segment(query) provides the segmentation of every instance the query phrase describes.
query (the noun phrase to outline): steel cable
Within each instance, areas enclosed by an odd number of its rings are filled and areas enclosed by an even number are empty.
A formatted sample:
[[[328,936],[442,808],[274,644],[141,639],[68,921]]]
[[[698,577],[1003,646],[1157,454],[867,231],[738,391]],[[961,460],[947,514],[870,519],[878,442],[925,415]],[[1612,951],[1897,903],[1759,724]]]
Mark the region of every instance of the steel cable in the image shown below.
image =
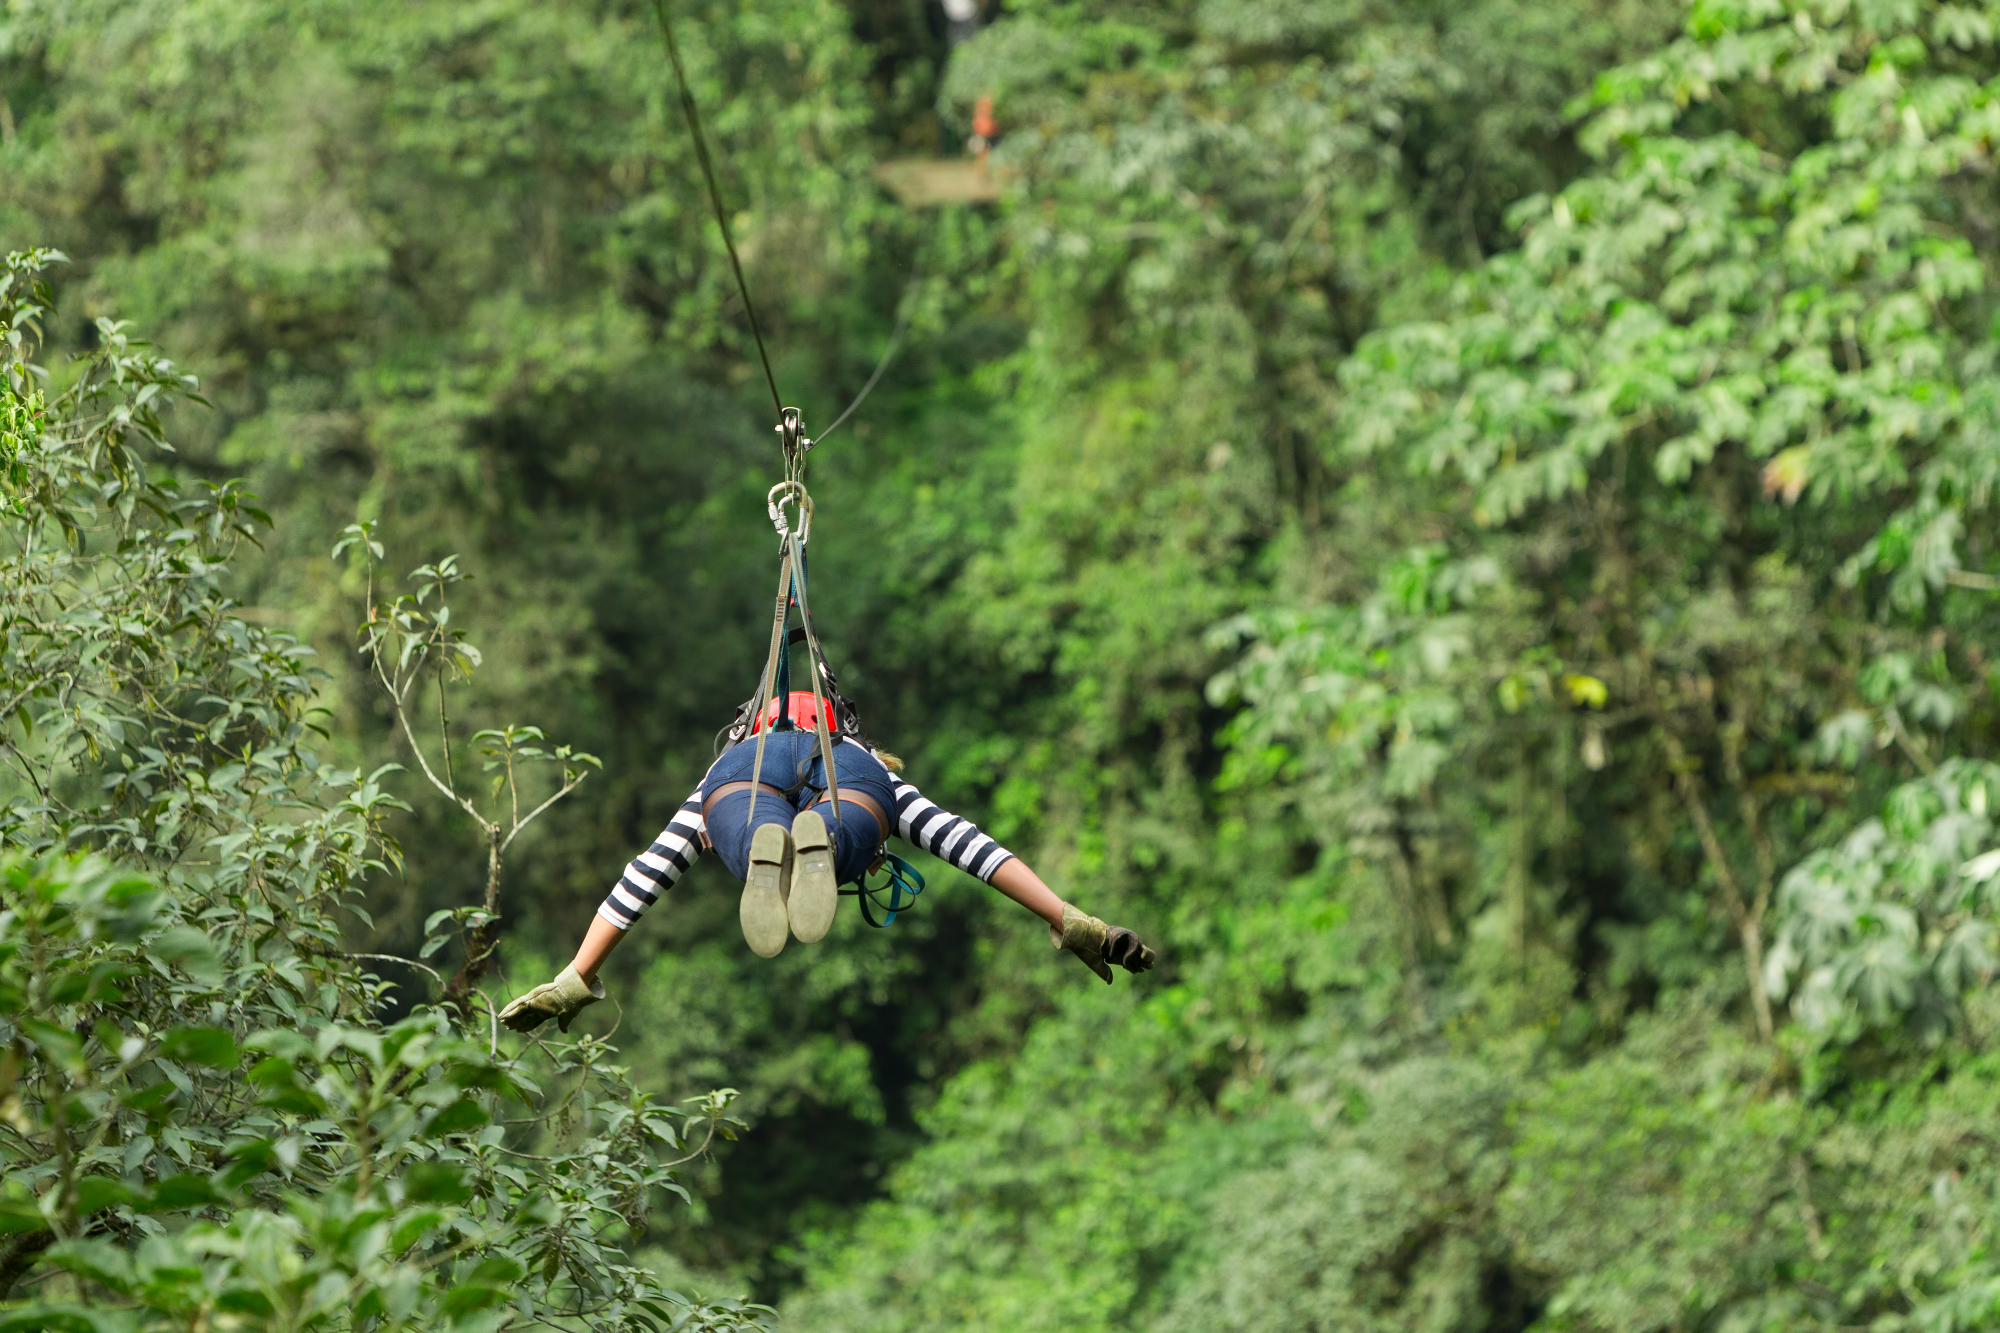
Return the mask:
[[[699,163],[703,172],[713,209],[748,317],[775,408],[782,413],[783,406],[761,331],[760,323],[749,293],[717,183],[705,137],[663,0],[654,0],[654,8],[677,80],[683,112],[693,138]]]
[[[935,232],[920,253],[899,303],[900,312],[887,345],[872,373],[855,398],[836,420],[812,441],[815,446],[821,444],[852,416],[873,390],[898,350],[912,320],[917,302],[911,298],[921,284],[936,238]]]

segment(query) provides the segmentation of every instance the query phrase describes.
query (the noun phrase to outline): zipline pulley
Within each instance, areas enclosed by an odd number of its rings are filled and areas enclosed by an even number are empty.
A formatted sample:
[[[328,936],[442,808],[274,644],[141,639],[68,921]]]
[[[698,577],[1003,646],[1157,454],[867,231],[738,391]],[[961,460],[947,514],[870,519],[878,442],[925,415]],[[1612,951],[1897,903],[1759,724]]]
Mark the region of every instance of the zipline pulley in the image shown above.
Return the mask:
[[[815,442],[804,435],[802,415],[796,407],[783,407],[780,422],[774,429],[781,437],[781,443],[787,466],[788,476],[794,474],[804,455],[811,450]]]

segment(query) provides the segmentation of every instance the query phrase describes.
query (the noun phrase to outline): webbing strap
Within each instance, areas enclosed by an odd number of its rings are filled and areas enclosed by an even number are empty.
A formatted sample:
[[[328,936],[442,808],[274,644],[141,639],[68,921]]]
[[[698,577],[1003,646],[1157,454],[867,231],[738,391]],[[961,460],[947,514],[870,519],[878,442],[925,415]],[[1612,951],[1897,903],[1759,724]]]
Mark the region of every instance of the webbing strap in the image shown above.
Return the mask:
[[[813,662],[812,678],[815,701],[814,729],[818,745],[825,765],[829,796],[833,803],[836,822],[840,815],[840,794],[831,740],[826,724],[827,711],[822,687],[821,672],[824,656],[816,636],[809,608],[803,558],[803,546],[798,533],[788,536],[787,544],[793,584]]]
[[[720,757],[726,735],[730,743],[742,742],[754,728],[763,729],[762,712],[770,697],[767,682],[775,668],[779,694],[789,692],[789,644],[803,640],[809,644],[815,672],[814,697],[822,713],[827,711],[830,699],[834,718],[827,731],[837,728],[858,741],[862,734],[858,712],[845,696],[817,638],[816,626],[805,597],[805,549],[809,541],[813,503],[800,478],[793,476],[773,487],[767,495],[767,514],[781,539],[781,582],[787,582],[790,599],[799,605],[802,624],[795,629],[783,631],[787,618],[774,618],[773,643],[757,695],[741,704],[733,721],[717,733],[716,756]],[[800,515],[799,528],[793,533],[783,514],[786,506],[796,506]],[[795,409],[785,409],[788,427],[799,425]],[[832,762],[830,749],[822,747],[823,757]],[[789,712],[781,724],[790,728]],[[787,453],[796,462],[797,453]]]
[[[924,878],[910,863],[895,855],[885,851],[879,861],[868,873],[881,869],[888,877],[889,882],[871,887],[866,883],[866,874],[861,881],[852,887],[838,890],[843,896],[856,896],[865,921],[870,927],[880,929],[892,924],[899,913],[912,907],[925,888]],[[883,919],[877,921],[875,911],[884,912]],[[889,894],[885,904],[881,899],[883,893]]]
[[[790,696],[792,691],[791,672],[791,647],[796,631],[787,632],[784,644],[781,648],[773,694],[773,701],[777,710],[776,718],[758,718],[757,723],[771,730],[791,730],[795,725],[791,717]]]
[[[785,651],[784,637],[790,598],[790,569],[781,567],[779,579],[770,648],[762,674],[755,708],[751,717],[761,717],[770,700],[779,655]],[[767,726],[758,729],[752,782],[760,784],[766,743],[771,728]],[[753,790],[745,827],[754,826],[759,793]]]
[[[780,681],[789,684],[789,636],[786,629],[791,602],[798,604],[814,668],[811,672],[815,702],[813,730],[826,773],[828,796],[834,804],[834,818],[838,820],[840,799],[836,763],[826,720],[827,708],[821,679],[825,660],[810,614],[800,533],[787,533],[781,569],[770,648],[752,718],[762,719]],[[759,725],[752,781],[761,783],[766,743],[776,725]],[[759,794],[754,791],[745,827],[754,825]],[[789,717],[787,706],[781,710]]]

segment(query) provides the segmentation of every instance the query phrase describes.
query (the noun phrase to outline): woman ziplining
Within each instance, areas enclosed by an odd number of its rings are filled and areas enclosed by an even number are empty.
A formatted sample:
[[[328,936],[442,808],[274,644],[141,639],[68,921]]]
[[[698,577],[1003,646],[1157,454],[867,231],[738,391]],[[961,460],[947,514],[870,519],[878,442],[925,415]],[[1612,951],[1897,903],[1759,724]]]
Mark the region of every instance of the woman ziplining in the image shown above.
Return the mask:
[[[1052,945],[1075,954],[1108,984],[1117,965],[1135,973],[1151,968],[1155,954],[1128,929],[1113,927],[1061,900],[1027,864],[969,822],[928,800],[876,751],[845,735],[835,743],[841,784],[839,815],[832,817],[816,735],[797,726],[797,717],[815,704],[810,692],[792,693],[793,730],[771,732],[765,759],[771,771],[792,781],[751,784],[754,740],[738,741],[722,755],[647,850],[633,859],[601,905],[572,961],[557,977],[514,1000],[498,1016],[514,1031],[530,1031],[552,1017],[565,1032],[578,1012],[606,995],[597,971],[624,934],[709,847],[744,885],[739,913],[745,937],[755,952],[770,958],[782,950],[788,934],[807,944],[823,939],[835,915],[842,883],[859,882],[880,857],[882,844],[891,833],[970,873],[1047,921]]]
[[[746,941],[759,956],[776,957],[790,937],[812,944],[826,936],[843,893],[856,897],[868,924],[886,926],[922,891],[922,878],[886,850],[886,839],[896,835],[989,884],[1047,921],[1052,945],[1075,954],[1109,985],[1116,965],[1135,973],[1151,968],[1155,954],[1128,929],[1113,927],[1065,902],[1023,861],[965,819],[937,806],[899,775],[900,762],[861,740],[858,715],[826,662],[811,615],[805,571],[813,503],[802,482],[802,457],[814,442],[803,438],[796,409],[785,409],[782,424],[790,477],[774,488],[766,508],[781,539],[781,565],[770,652],[757,691],[725,730],[730,743],[649,848],[634,858],[608,894],[570,964],[557,977],[514,1000],[498,1015],[512,1030],[529,1031],[553,1017],[565,1032],[576,1014],[605,995],[597,971],[627,930],[710,848],[743,886],[738,915]],[[811,691],[789,689],[791,649],[799,641],[809,650]],[[870,889],[867,875],[886,872],[890,883]],[[782,513],[789,504],[799,515],[795,529]]]
[[[783,406],[664,1],[653,3],[708,193],[778,418],[786,476],[767,496],[767,512],[780,539],[780,568],[769,654],[756,692],[725,730],[730,743],[647,851],[633,859],[598,911],[571,963],[559,975],[511,1002],[498,1017],[515,1031],[529,1031],[553,1017],[565,1032],[577,1012],[605,995],[597,971],[642,912],[673,886],[704,850],[712,849],[744,887],[738,913],[746,940],[759,956],[776,957],[790,937],[812,944],[826,936],[843,893],[855,896],[868,924],[887,926],[922,891],[922,878],[885,848],[896,835],[986,882],[1047,921],[1053,946],[1074,953],[1109,985],[1116,965],[1135,973],[1151,968],[1155,954],[1128,929],[1113,927],[1063,901],[1021,860],[967,821],[936,806],[896,773],[901,763],[864,743],[854,706],[840,693],[819,641],[809,605],[806,557],[814,506],[805,486],[805,456],[851,416],[879,380],[908,323],[903,314],[879,363],[856,399],[816,441],[806,437],[798,409]],[[800,641],[809,650],[811,691],[791,690],[791,646]],[[870,888],[865,877],[881,870],[889,883]]]

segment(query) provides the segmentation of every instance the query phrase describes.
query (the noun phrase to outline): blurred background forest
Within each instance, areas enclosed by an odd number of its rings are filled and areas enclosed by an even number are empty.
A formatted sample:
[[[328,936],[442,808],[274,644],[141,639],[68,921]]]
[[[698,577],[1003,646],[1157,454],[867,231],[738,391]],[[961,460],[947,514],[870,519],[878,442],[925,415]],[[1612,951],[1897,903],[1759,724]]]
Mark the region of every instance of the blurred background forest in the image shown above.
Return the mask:
[[[1989,992],[2000,909],[2000,557],[1990,509],[1999,475],[2000,6],[1913,0],[1009,0],[956,30],[929,0],[695,0],[674,10],[780,384],[814,430],[846,405],[905,313],[908,341],[851,427],[813,455],[817,617],[849,695],[918,785],[1027,856],[1060,893],[1161,948],[1160,968],[1103,989],[1016,907],[933,861],[921,907],[879,933],[846,911],[825,943],[761,961],[742,944],[727,874],[705,862],[623,944],[585,1029],[611,1032],[638,1084],[678,1098],[733,1085],[748,1123],[636,1243],[657,1270],[773,1303],[801,1330],[1459,1330],[1989,1326],[2000,1314],[2000,1005]],[[761,497],[780,472],[767,399],[647,5],[619,0],[8,0],[0,9],[0,250],[56,246],[54,346],[87,351],[115,315],[200,377],[207,400],[168,419],[182,475],[242,479],[277,524],[231,576],[250,623],[291,626],[317,648],[334,751],[361,767],[406,758],[354,645],[366,595],[358,553],[326,558],[347,523],[372,519],[394,570],[456,553],[473,578],[453,599],[487,663],[449,702],[455,735],[518,719],[601,757],[604,769],[524,836],[504,881],[504,983],[518,993],[560,967],[611,881],[685,796],[761,663],[772,549]],[[413,954],[431,911],[477,901],[485,870],[478,830],[409,783],[402,874],[376,875],[352,948]],[[908,210],[870,177],[880,161],[962,153],[977,97],[993,98],[1000,201]]]

